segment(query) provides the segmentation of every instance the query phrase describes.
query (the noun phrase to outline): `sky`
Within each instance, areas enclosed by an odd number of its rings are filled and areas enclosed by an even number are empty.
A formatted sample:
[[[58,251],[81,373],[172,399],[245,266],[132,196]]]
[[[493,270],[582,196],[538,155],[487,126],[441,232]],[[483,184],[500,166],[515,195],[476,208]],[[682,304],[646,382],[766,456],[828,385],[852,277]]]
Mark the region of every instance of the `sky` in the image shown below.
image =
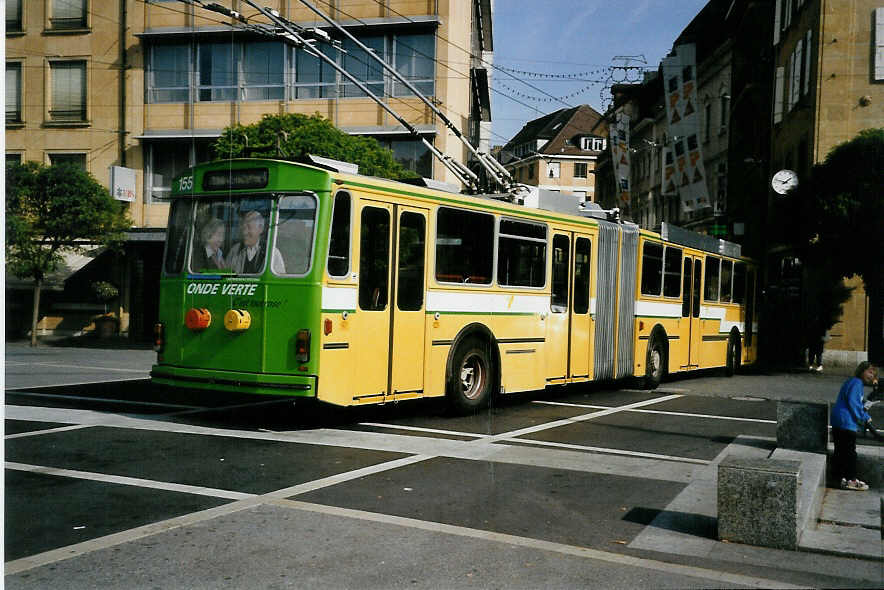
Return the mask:
[[[609,66],[641,67],[656,70],[662,58],[668,54],[675,39],[706,4],[708,0],[494,0],[494,68],[492,72],[492,145],[503,145],[529,121],[559,109],[586,103],[603,113],[611,94],[603,91],[613,74],[616,82],[635,81],[641,69],[607,70]]]

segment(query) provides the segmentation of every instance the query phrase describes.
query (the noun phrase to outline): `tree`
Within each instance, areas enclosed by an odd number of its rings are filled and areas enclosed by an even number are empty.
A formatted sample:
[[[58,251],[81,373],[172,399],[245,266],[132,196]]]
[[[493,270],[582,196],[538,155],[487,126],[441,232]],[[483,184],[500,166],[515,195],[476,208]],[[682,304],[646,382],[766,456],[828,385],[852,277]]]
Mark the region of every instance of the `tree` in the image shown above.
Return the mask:
[[[214,145],[214,152],[218,158],[252,157],[281,157],[294,159],[312,155],[330,158],[358,164],[362,174],[394,179],[412,178],[418,175],[400,166],[394,159],[391,150],[382,147],[374,138],[348,135],[338,129],[329,121],[318,114],[311,116],[289,113],[276,115],[266,114],[259,122],[249,125],[236,125],[226,128]]]
[[[884,264],[881,259],[884,248],[884,198],[881,191],[884,186],[884,128],[862,130],[855,138],[833,147],[822,163],[813,168],[810,181],[793,191],[779,204],[777,215],[787,241],[805,260],[807,267],[827,266],[832,270],[819,280],[837,281],[855,275],[861,276],[872,305],[870,355],[873,359],[884,355],[882,340],[882,298],[884,294]]]
[[[86,245],[102,244],[111,245],[121,241],[123,231],[132,225],[122,203],[115,200],[89,173],[74,165],[66,164],[47,166],[34,162],[9,164],[6,169],[6,255],[7,273],[34,280],[31,346],[36,346],[36,338],[41,287],[47,275],[55,270],[61,262],[63,253],[82,251]]]

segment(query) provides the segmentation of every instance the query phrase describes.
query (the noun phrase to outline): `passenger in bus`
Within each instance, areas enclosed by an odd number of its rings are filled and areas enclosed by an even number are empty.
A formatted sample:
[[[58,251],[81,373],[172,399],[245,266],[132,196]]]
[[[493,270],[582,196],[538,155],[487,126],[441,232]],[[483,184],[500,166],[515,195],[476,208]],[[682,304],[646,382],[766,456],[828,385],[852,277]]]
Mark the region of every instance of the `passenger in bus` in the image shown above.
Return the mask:
[[[266,224],[263,215],[255,209],[245,214],[240,225],[241,233],[241,240],[232,247],[227,262],[234,272],[246,274],[256,274],[263,270],[266,247],[266,240],[262,239]]]
[[[266,225],[264,217],[260,212],[253,210],[244,215],[240,226],[242,239],[232,247],[227,261],[228,266],[235,272],[241,274],[257,274],[263,272],[267,241],[264,232]],[[285,265],[278,251],[274,248],[273,257],[273,267],[275,271],[281,273],[285,273]]]
[[[225,237],[226,229],[223,221],[213,217],[208,220],[199,231],[200,245],[194,250],[191,262],[191,269],[195,272],[206,269],[219,269],[224,267],[224,260],[222,246]]]
[[[863,361],[857,366],[854,376],[845,381],[831,410],[830,415],[834,443],[833,474],[836,482],[840,480],[840,487],[847,490],[864,491],[870,489],[866,483],[858,479],[856,471],[856,440],[859,429],[872,428],[871,419],[863,404],[863,385],[877,385],[877,368],[867,361]]]

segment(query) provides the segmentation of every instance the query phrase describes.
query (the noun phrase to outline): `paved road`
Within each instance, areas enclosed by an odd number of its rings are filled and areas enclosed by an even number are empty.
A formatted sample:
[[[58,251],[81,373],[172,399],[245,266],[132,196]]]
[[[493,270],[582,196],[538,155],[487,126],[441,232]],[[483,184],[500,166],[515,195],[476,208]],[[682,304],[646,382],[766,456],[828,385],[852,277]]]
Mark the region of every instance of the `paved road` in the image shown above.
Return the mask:
[[[771,398],[831,399],[843,376],[796,374],[680,379],[652,392],[598,386],[555,390],[507,399],[476,416],[452,417],[435,401],[344,411],[267,399],[154,389],[143,377],[153,356],[149,351],[9,347],[6,352],[6,481],[5,580],[7,588],[154,588],[273,588],[278,587],[385,588],[784,587],[790,586],[879,587],[884,579],[881,561],[782,551],[716,542],[714,517],[679,512],[696,482],[712,477],[717,462],[730,453],[767,453],[774,444],[776,408]]]

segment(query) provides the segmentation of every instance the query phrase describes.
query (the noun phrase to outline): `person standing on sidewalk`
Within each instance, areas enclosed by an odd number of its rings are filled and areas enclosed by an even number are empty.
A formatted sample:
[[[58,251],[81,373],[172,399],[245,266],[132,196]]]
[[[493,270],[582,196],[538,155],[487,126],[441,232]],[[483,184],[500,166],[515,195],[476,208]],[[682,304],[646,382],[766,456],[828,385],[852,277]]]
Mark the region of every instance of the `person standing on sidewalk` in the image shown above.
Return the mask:
[[[857,478],[856,467],[856,442],[858,430],[871,427],[871,418],[863,406],[863,385],[877,385],[877,368],[866,360],[857,366],[854,376],[845,381],[840,390],[836,402],[832,407],[830,415],[834,443],[833,474],[842,489],[865,491],[870,486]]]

